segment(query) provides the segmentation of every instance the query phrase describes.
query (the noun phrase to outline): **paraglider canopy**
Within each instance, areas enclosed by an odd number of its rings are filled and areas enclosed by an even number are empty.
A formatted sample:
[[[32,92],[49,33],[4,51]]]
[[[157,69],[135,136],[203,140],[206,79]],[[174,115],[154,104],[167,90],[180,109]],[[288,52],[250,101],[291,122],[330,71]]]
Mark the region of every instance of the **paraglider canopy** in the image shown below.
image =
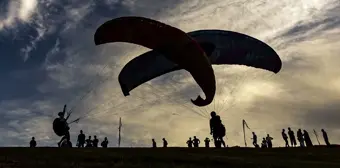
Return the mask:
[[[194,105],[201,106],[206,106],[212,102],[216,91],[216,83],[213,69],[205,52],[195,40],[194,40],[184,32],[179,29],[151,19],[142,17],[129,16],[127,17],[121,17],[110,20],[101,25],[96,31],[94,37],[94,41],[96,45],[117,42],[126,42],[140,45],[154,50],[160,54],[160,57],[165,57],[167,61],[169,61],[176,65],[182,69],[187,70],[204,92],[206,99],[198,96],[196,100],[191,100]],[[129,81],[119,80],[123,92],[125,96],[129,95],[129,91],[132,89]],[[208,44],[206,46],[211,52],[215,45]],[[146,67],[145,64],[139,64],[137,69],[142,69]],[[134,76],[128,76],[127,78],[134,78]],[[146,81],[142,79],[139,81]]]
[[[236,32],[221,30],[199,30],[188,33],[204,50],[210,60],[210,63],[214,65],[243,65],[258,68],[272,72],[277,73],[281,70],[282,64],[280,57],[269,45],[253,37]],[[124,94],[124,95],[128,95],[129,92],[138,86],[152,79],[170,72],[183,69],[179,65],[161,56],[161,53],[156,50],[152,50],[132,59],[124,66],[119,75],[119,81]]]

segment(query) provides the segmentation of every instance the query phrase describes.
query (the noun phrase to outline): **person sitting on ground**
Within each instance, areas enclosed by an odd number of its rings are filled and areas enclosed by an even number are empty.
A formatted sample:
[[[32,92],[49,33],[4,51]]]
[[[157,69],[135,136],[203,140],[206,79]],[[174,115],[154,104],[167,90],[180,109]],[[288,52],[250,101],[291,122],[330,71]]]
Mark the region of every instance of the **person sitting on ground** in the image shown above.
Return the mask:
[[[92,147],[93,146],[91,138],[91,137],[90,135],[86,141],[86,147]]]
[[[98,140],[96,135],[94,135],[94,138],[92,142],[93,146],[94,147],[98,147],[99,140]]]
[[[205,147],[209,148],[210,140],[207,136],[205,140],[204,139],[205,145]]]
[[[101,145],[103,148],[107,148],[109,142],[106,136],[104,139],[104,141],[102,141]]]
[[[193,143],[193,142],[191,138],[191,137],[188,138],[190,139],[186,142],[189,148],[191,148]]]
[[[267,148],[267,142],[265,138],[264,137],[261,144],[261,148]]]
[[[168,143],[165,138],[161,139],[163,140],[163,147],[167,147]]]
[[[35,136],[34,138],[33,136],[30,142],[30,147],[32,148],[36,147],[37,144],[35,140]]]
[[[272,142],[273,138],[269,136],[271,135],[267,134],[266,140],[267,142],[267,146],[268,148],[272,148]]]
[[[196,136],[194,136],[193,141],[194,148],[195,147],[199,147],[200,141]]]
[[[63,143],[60,144],[60,147],[67,148],[72,148],[72,142],[69,140],[65,140],[61,142]]]

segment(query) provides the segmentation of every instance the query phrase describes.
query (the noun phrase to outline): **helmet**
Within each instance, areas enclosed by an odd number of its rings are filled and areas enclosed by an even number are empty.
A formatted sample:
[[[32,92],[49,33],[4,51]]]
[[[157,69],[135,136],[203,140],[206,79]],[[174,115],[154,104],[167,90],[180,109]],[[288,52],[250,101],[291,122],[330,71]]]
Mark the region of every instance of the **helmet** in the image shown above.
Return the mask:
[[[58,115],[60,118],[63,114],[63,112],[59,112]]]

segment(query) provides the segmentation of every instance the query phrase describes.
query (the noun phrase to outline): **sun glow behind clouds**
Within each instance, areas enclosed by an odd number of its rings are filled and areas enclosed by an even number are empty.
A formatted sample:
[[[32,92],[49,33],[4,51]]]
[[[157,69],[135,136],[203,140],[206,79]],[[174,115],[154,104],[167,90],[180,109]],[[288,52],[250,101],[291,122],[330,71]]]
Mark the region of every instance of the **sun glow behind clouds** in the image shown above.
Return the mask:
[[[38,4],[37,0],[19,0],[21,1],[15,0],[11,0],[13,1],[10,1],[7,8],[8,8],[8,11],[4,19],[0,20],[0,32],[3,28],[7,27],[10,28],[15,27],[16,22],[29,22],[31,17],[34,13],[36,9]]]
[[[252,82],[248,82],[242,87],[241,92],[238,96],[242,97],[242,101],[249,102],[254,100],[260,96],[261,97],[271,97],[273,98],[278,97],[281,91],[279,85],[275,83],[267,81],[256,81]]]
[[[19,13],[19,18],[24,21],[28,21],[30,17],[34,12],[37,6],[37,0],[21,0],[21,3]]]

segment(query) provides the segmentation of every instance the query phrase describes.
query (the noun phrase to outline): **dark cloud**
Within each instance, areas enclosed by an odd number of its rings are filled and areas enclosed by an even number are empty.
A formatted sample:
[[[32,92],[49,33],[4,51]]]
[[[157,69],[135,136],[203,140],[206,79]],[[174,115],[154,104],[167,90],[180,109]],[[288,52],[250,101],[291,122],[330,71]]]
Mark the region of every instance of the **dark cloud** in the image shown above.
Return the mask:
[[[316,16],[315,16],[309,20],[305,21],[305,20],[300,21],[293,26],[277,36],[271,40],[279,39],[283,39],[285,40],[283,44],[287,45],[291,45],[314,38],[315,37],[324,35],[324,32],[331,30],[334,30],[340,27],[340,20],[338,12],[336,12],[340,10],[340,6],[339,2],[335,1],[334,3],[329,4],[329,9],[323,10],[321,14]],[[280,45],[278,48],[282,49],[287,46],[284,46]]]
[[[3,82],[1,84],[1,88],[8,88],[1,95],[2,104],[1,113],[7,115],[7,118],[13,119],[17,118],[17,125],[23,125],[27,122],[29,123],[38,118],[42,113],[50,116],[54,114],[59,110],[63,103],[74,100],[87,90],[100,86],[101,82],[108,76],[98,76],[97,74],[103,66],[103,62],[107,61],[107,53],[101,57],[99,53],[102,47],[94,48],[92,35],[96,27],[105,20],[124,15],[138,15],[158,17],[160,13],[166,11],[163,5],[167,5],[169,9],[176,6],[177,3],[170,2],[158,3],[158,1],[138,2],[131,4],[121,1],[114,2],[107,1],[107,4],[91,1],[40,1],[39,6],[39,11],[34,15],[33,20],[30,24],[17,25],[16,30],[11,35],[3,33],[2,39],[8,46],[2,44],[1,49],[3,57],[1,63],[1,70]],[[43,111],[30,104],[46,98],[54,104]],[[16,141],[11,141],[19,144],[26,144],[28,135]],[[6,127],[16,133],[25,132],[22,127],[14,129]],[[23,112],[25,110],[28,116],[16,116],[14,111]],[[125,48],[115,47],[115,56]],[[157,7],[158,11],[148,9],[154,5],[159,4]],[[22,57],[18,57],[21,51],[25,56],[24,63]],[[13,106],[6,106],[10,102],[18,102]],[[48,102],[43,102],[38,106],[44,106]],[[97,72],[91,72],[91,65]],[[76,85],[64,87],[68,84],[74,83]],[[13,36],[20,36],[20,38],[13,38]],[[65,76],[66,72],[72,76]],[[13,87],[13,83],[16,83],[16,87]],[[92,85],[88,85],[93,80]],[[21,99],[25,101],[17,101]],[[80,103],[76,101],[72,103]]]
[[[339,115],[340,107],[338,101],[334,102],[327,102],[326,104],[320,105],[317,107],[311,108],[307,110],[304,116],[304,120],[302,120],[302,124],[305,125],[311,125],[315,127],[320,129],[323,128],[327,128],[331,130],[340,128],[339,117],[340,119],[340,113]]]

